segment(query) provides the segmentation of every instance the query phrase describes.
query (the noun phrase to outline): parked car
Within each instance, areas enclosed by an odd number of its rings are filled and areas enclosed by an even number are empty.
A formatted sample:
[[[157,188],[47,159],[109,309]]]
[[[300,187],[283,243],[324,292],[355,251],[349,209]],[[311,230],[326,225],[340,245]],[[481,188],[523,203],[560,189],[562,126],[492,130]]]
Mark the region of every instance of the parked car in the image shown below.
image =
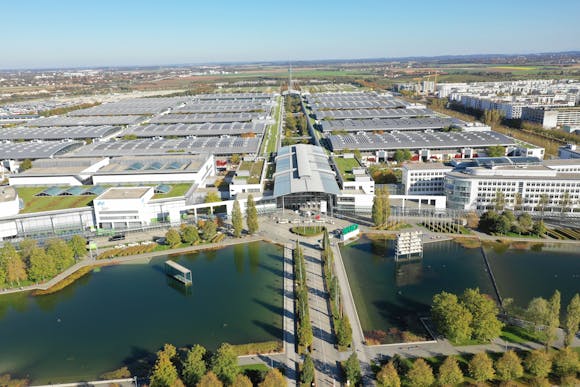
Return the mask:
[[[125,240],[125,234],[121,233],[117,234],[115,234],[110,237],[109,240],[110,241],[116,241]]]

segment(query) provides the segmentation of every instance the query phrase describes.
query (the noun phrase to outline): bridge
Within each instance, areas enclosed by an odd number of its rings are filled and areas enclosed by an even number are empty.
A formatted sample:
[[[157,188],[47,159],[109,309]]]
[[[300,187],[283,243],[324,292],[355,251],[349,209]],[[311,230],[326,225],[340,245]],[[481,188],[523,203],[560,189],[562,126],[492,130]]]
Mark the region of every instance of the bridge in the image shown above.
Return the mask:
[[[165,271],[167,275],[187,285],[192,285],[192,275],[190,270],[179,264],[173,261],[169,260],[165,262]]]

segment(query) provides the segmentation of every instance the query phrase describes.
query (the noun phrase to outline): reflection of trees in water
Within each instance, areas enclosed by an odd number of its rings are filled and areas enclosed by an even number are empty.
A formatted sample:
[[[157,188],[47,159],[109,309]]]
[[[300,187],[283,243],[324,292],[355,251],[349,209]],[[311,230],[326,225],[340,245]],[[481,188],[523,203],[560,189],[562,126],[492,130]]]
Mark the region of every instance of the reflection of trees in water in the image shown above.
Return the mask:
[[[395,268],[395,280],[396,286],[401,287],[405,286],[418,284],[421,282],[423,275],[423,265],[422,260],[413,259],[413,261],[403,262],[397,262]]]
[[[53,294],[43,295],[33,297],[37,303],[38,307],[44,311],[53,311],[60,302],[66,301],[72,298],[75,294],[78,289],[88,284],[88,283],[93,275],[92,271],[85,275],[80,278],[76,280],[71,284]],[[107,268],[102,268],[99,270],[103,270]]]
[[[261,244],[257,242],[254,242],[247,244],[248,254],[249,256],[250,270],[253,274],[254,273],[258,270],[260,261],[260,246]]]
[[[166,282],[168,286],[177,291],[181,294],[185,296],[190,296],[192,295],[192,291],[193,285],[189,286],[187,286],[183,283],[169,276],[166,276]]]
[[[215,260],[218,256],[218,250],[207,250],[203,253],[205,253],[206,259],[209,262],[211,262]]]
[[[236,271],[239,273],[243,273],[244,269],[245,249],[244,245],[242,244],[237,244],[239,245],[234,245],[233,250],[234,258],[234,262],[236,267]]]
[[[15,293],[17,294],[2,295],[0,298],[0,318],[3,318],[10,309],[14,309],[14,310],[19,312],[23,312],[27,311],[30,306],[29,297],[29,293]]]

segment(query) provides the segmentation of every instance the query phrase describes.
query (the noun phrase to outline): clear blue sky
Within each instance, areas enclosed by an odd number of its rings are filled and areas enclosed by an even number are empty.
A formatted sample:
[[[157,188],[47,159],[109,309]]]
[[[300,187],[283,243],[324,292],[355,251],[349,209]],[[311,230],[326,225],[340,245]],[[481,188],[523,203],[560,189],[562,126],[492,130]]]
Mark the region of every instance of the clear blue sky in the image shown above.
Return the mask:
[[[179,64],[187,63],[352,58],[365,58],[487,53],[521,53],[580,50],[580,0],[487,0],[481,1],[453,0],[333,0],[286,1],[222,0],[93,0],[6,0],[0,4],[0,68],[26,68],[78,66]]]

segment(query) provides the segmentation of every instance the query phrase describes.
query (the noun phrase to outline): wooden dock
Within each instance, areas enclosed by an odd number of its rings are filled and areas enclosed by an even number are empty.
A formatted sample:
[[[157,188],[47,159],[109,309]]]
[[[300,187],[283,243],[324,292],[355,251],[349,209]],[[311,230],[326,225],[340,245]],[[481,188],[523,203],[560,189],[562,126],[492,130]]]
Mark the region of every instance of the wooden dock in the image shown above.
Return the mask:
[[[192,285],[192,274],[190,270],[179,264],[168,259],[165,263],[165,270],[166,274],[179,281],[187,285]]]

